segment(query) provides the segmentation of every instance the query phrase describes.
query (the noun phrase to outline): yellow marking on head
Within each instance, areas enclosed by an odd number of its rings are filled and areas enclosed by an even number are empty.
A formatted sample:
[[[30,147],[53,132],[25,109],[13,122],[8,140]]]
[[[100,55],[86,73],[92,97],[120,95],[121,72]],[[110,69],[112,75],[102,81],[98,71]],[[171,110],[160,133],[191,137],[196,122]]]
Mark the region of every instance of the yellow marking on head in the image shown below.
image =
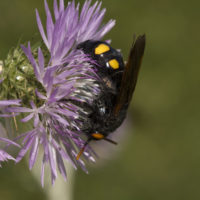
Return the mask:
[[[92,137],[99,140],[104,138],[104,135],[99,133],[94,133],[93,132]]]
[[[115,59],[113,59],[109,61],[109,65],[114,69],[118,69],[119,67],[119,62]]]
[[[108,45],[101,43],[103,44],[99,44],[95,49],[95,54],[98,55],[99,55],[106,52],[110,50],[110,47]]]

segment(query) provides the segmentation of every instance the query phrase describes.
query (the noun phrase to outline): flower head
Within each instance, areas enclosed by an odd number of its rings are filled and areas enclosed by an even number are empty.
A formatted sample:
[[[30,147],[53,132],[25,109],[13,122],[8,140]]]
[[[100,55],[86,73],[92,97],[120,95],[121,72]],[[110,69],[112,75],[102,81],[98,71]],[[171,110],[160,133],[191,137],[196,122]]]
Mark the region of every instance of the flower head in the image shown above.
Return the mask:
[[[53,65],[59,64],[65,62],[65,60],[69,58],[69,53],[73,57],[74,50],[77,45],[87,40],[99,40],[114,26],[115,22],[114,20],[110,20],[108,23],[103,26],[101,26],[102,21],[106,10],[105,9],[101,10],[101,3],[96,2],[94,5],[90,6],[92,0],[86,0],[79,15],[79,4],[76,6],[74,1],[68,3],[67,8],[64,8],[64,0],[59,0],[60,3],[58,7],[57,0],[54,0],[54,12],[55,22],[53,22],[53,18],[49,10],[48,4],[45,0],[45,9],[47,18],[46,23],[46,35],[43,27],[37,9],[36,11],[37,21],[39,29],[44,42],[51,55],[50,63],[51,61]]]
[[[102,26],[101,24],[105,13],[105,9],[101,10],[101,3],[96,2],[91,7],[91,1],[86,0],[81,10],[79,4],[76,6],[74,1],[68,3],[66,9],[63,0],[59,0],[59,6],[57,0],[54,0],[54,17],[53,17],[45,0],[45,9],[47,18],[46,23],[46,32],[44,29],[37,10],[36,11],[36,16],[39,30],[49,55],[45,58],[44,49],[38,48],[36,57],[31,49],[30,42],[27,47],[22,45],[23,50],[34,70],[35,82],[35,90],[36,96],[30,99],[29,103],[22,100],[22,106],[12,107],[7,108],[7,111],[14,113],[26,113],[26,117],[22,118],[22,122],[33,121],[33,129],[19,136],[17,140],[22,139],[22,147],[15,161],[19,162],[30,149],[29,164],[30,169],[34,166],[38,153],[40,145],[43,150],[43,156],[41,172],[41,181],[43,186],[45,164],[49,164],[51,169],[52,185],[57,177],[57,168],[66,180],[66,172],[63,160],[70,161],[76,169],[78,165],[87,172],[83,159],[76,160],[77,153],[83,146],[85,142],[84,125],[83,121],[90,115],[89,110],[81,105],[89,105],[96,95],[97,97],[101,88],[101,81],[92,65],[95,62],[76,46],[87,40],[101,40],[104,35],[114,26],[115,21],[111,20],[106,24]],[[90,161],[94,161],[95,154],[89,144],[83,154],[84,159]]]

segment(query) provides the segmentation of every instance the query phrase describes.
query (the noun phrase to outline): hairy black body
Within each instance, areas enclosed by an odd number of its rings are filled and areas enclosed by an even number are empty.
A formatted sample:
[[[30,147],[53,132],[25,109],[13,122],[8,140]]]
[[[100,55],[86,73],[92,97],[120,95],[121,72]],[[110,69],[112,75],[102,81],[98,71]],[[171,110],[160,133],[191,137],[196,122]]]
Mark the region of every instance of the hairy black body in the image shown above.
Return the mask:
[[[113,143],[116,143],[107,137],[110,133],[115,131],[122,123],[125,119],[128,107],[132,98],[133,93],[135,88],[140,67],[142,58],[144,53],[145,43],[145,35],[138,37],[134,42],[130,51],[128,61],[125,66],[122,56],[119,51],[112,48],[108,43],[100,41],[95,41],[89,40],[82,43],[78,45],[77,49],[81,50],[92,59],[90,64],[95,70],[100,80],[94,81],[87,80],[82,83],[86,85],[84,86],[80,84],[80,89],[78,93],[80,97],[87,93],[90,97],[90,101],[78,102],[72,102],[80,108],[79,112],[81,112],[80,116],[82,116],[79,120],[82,124],[80,127],[81,131],[87,135],[88,139],[83,147],[77,156],[77,160],[83,152],[89,141],[94,140],[99,140],[103,139]],[[100,92],[93,94],[91,90],[87,90],[85,94],[85,87],[92,88],[92,84],[96,84],[96,85]]]
[[[104,42],[98,41],[87,41],[81,44],[77,47],[85,52],[84,53],[91,57],[95,62],[93,66],[101,80],[100,85],[101,89],[100,93],[96,99],[94,99],[93,104],[84,105],[91,109],[91,113],[88,117],[87,127],[84,131],[90,138],[93,133],[97,132],[103,134],[105,138],[110,133],[116,130],[120,126],[124,119],[126,115],[126,109],[121,110],[118,116],[113,115],[113,110],[116,103],[119,91],[124,69],[124,64],[123,59],[121,55],[118,51],[114,49],[108,44]],[[99,54],[95,54],[95,50],[98,46],[104,44],[109,50]],[[119,65],[117,69],[113,69],[109,64],[109,60],[115,60]]]

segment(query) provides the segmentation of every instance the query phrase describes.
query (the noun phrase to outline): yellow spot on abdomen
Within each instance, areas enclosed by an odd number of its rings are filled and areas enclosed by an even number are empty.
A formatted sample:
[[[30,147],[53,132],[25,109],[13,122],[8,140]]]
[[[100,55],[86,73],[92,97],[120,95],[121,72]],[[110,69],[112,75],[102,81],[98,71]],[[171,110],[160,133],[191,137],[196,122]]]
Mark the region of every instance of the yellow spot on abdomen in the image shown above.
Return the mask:
[[[99,55],[106,52],[110,50],[110,47],[108,45],[101,43],[103,44],[98,45],[95,49],[95,54],[98,55]]]
[[[109,65],[114,69],[118,69],[119,67],[119,62],[115,59],[113,59],[109,61]]]
[[[99,140],[104,138],[104,135],[99,133],[93,133],[92,136],[93,138],[98,139],[99,139]]]

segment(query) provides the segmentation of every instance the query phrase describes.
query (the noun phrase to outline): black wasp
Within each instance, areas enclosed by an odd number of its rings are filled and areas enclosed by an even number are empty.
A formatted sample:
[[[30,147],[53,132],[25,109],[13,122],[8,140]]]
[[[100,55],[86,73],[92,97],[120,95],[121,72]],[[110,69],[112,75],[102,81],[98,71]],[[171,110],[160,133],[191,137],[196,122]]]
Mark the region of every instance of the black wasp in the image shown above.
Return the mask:
[[[99,76],[102,80],[102,88],[98,98],[94,100],[92,105],[89,105],[92,111],[88,117],[87,124],[87,128],[82,131],[87,134],[88,139],[83,147],[77,156],[77,160],[79,159],[84,150],[88,143],[92,140],[99,140],[103,139],[115,144],[117,143],[107,138],[110,133],[114,131],[121,125],[124,120],[126,116],[127,110],[131,100],[136,84],[140,66],[144,52],[145,46],[145,35],[141,35],[135,39],[131,48],[129,57],[127,62],[125,65],[121,55],[118,51],[114,49],[106,42],[89,40],[79,44],[77,48],[82,50],[86,54],[90,56],[95,62],[93,67],[96,69]]]

